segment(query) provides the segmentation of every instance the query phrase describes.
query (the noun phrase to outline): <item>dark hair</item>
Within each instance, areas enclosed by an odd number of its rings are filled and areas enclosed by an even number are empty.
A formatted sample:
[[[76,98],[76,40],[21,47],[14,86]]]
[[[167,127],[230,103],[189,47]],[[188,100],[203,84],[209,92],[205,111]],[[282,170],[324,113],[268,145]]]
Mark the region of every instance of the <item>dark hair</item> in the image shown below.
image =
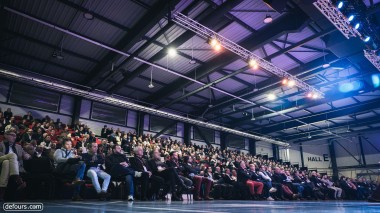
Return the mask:
[[[190,157],[189,156],[185,156],[183,157],[184,163],[188,163]]]
[[[168,154],[171,156],[173,156],[175,152],[176,154],[177,152],[178,151],[173,151]]]
[[[63,147],[67,142],[72,142],[71,139],[67,138],[64,138],[62,142]]]

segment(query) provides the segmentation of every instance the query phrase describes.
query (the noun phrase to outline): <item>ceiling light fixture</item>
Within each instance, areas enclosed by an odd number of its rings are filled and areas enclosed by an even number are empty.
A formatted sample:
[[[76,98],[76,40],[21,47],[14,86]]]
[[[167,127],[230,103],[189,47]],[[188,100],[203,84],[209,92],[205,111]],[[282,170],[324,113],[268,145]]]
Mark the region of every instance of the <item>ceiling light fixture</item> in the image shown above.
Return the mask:
[[[357,30],[358,28],[359,30],[360,24],[360,23],[357,23],[354,28]]]
[[[93,14],[89,11],[83,13],[83,17],[88,20],[93,20],[94,18]]]
[[[253,111],[253,107],[251,110],[251,121],[254,121],[255,119]]]
[[[174,48],[172,47],[168,49],[168,55],[171,57],[175,57],[177,54],[177,50]]]
[[[249,59],[248,63],[250,67],[254,69],[254,70],[258,69],[259,66],[258,65],[257,61],[253,59]]]
[[[367,36],[362,40],[365,42],[371,41],[369,40],[372,39],[368,36]]]
[[[344,3],[343,1],[340,1],[337,6],[338,9],[341,9],[343,7]]]
[[[152,79],[153,75],[153,65],[151,69],[150,83],[148,86],[148,88],[152,89],[153,87],[154,89],[153,81],[153,77]]]
[[[272,22],[273,20],[273,18],[268,14],[266,14],[266,16],[263,21],[265,24],[268,24]]]
[[[268,94],[267,98],[270,100],[275,100],[277,98],[275,94],[271,93],[269,94]]]
[[[350,15],[348,19],[349,23],[350,22],[355,18],[355,15]]]

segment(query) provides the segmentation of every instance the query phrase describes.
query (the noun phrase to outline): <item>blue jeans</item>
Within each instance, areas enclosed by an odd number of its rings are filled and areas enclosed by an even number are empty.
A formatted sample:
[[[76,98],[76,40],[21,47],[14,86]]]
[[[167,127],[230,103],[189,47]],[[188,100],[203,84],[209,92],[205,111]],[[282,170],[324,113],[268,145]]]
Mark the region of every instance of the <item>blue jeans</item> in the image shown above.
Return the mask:
[[[85,163],[81,163],[79,169],[76,174],[76,177],[74,178],[81,180],[83,180],[84,174],[86,168],[86,164]],[[79,185],[78,184],[74,190],[74,195],[78,195],[80,192],[80,190],[81,186]]]
[[[129,192],[128,191],[125,193],[130,193],[128,195],[134,196],[134,187],[133,176],[131,175],[126,175],[126,183],[129,187]],[[127,187],[126,190],[128,189]]]
[[[100,169],[95,167],[91,167],[87,172],[87,177],[89,177],[90,178],[97,193],[99,193],[102,191],[106,192],[108,188],[110,182],[111,176],[105,172]],[[102,187],[100,187],[99,179],[98,178],[104,179],[103,180]]]

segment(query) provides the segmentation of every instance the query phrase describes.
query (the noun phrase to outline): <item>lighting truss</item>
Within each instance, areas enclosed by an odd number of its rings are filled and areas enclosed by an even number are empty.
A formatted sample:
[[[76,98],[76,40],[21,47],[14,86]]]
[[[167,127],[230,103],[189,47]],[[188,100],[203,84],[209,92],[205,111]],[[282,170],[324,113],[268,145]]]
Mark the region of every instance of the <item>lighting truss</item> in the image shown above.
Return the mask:
[[[354,28],[350,25],[350,23],[343,13],[342,14],[330,0],[318,0],[312,4],[331,22],[348,40],[352,37],[362,37],[360,33]]]
[[[377,69],[380,71],[380,58],[378,55],[377,57],[376,51],[372,50],[364,50],[364,55],[376,68]]]
[[[46,88],[57,91],[63,93],[79,96],[87,99],[110,104],[121,107],[144,112],[150,114],[172,119],[191,124],[212,129],[237,135],[244,137],[275,144],[282,146],[289,146],[289,144],[281,141],[253,134],[247,133],[229,128],[189,118],[175,114],[147,107],[107,95],[87,91],[71,87],[61,84],[56,83],[46,80],[35,78],[2,69],[0,69],[0,76],[13,80],[32,85]]]
[[[243,58],[244,61],[254,60],[257,64],[257,65],[266,70],[281,78],[286,78],[294,81],[296,86],[306,91],[307,92],[311,92],[319,97],[323,97],[324,93],[294,76],[290,74],[268,61],[253,53],[230,40],[217,33],[203,25],[188,17],[178,12],[172,13],[172,18],[174,22],[183,27],[194,32],[201,37],[208,39],[216,39],[220,44],[220,45]]]

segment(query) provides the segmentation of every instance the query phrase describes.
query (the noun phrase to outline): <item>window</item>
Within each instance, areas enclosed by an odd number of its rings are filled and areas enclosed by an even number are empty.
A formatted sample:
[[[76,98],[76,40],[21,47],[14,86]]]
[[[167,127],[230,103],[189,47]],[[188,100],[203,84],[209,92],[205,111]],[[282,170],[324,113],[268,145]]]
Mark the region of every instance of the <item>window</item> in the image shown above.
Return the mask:
[[[210,143],[215,143],[215,134],[214,130],[206,128],[200,127],[198,127],[201,132]],[[198,140],[203,141],[203,139],[197,128],[193,128],[193,138],[194,140]]]
[[[12,90],[10,96],[9,102],[12,103],[30,107],[54,112],[58,112],[59,105],[60,99],[60,95],[61,94],[44,89],[16,83],[13,83]]]
[[[245,149],[245,138],[235,135],[227,135],[226,139],[226,143],[228,147],[240,149]]]
[[[166,131],[161,134],[169,135],[173,135],[173,136],[177,135],[176,121],[165,118],[154,116],[150,116],[150,131],[155,132],[161,132],[161,131],[169,126],[170,126]]]
[[[92,110],[91,119],[95,120],[104,121],[106,122],[113,123],[125,126],[126,124],[127,110],[123,108],[112,106],[105,104],[94,102],[93,103]]]

